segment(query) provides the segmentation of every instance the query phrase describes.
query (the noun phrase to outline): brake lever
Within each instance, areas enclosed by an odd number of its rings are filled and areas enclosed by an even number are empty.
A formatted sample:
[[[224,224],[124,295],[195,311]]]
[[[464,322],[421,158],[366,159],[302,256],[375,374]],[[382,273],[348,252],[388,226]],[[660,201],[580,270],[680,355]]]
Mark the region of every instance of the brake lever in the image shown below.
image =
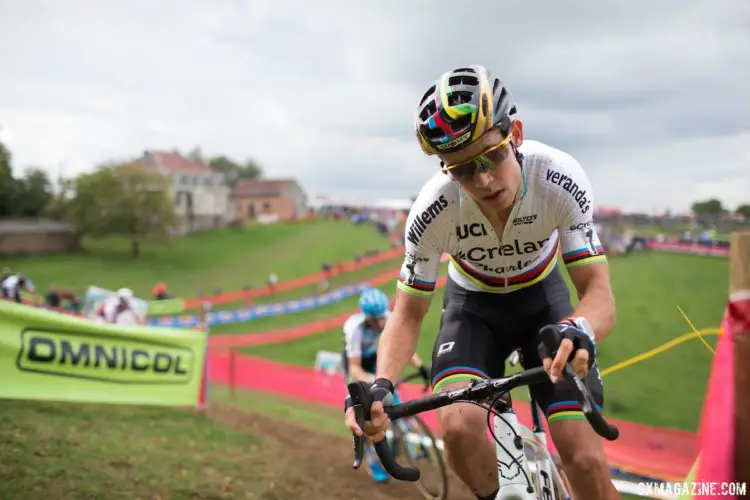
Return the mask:
[[[353,433],[353,439],[354,459],[353,468],[358,469],[361,465],[363,461],[364,455],[365,435],[359,436]],[[360,429],[364,430],[365,415],[364,408],[361,403],[353,406],[355,418],[357,424]]]
[[[354,457],[353,468],[358,469],[361,465],[363,461],[364,455],[365,438],[364,433],[364,424],[369,412],[365,406],[368,395],[358,383],[349,383],[347,386],[351,400],[356,422],[363,434],[359,437],[354,433],[352,433]]]
[[[589,390],[575,372],[567,361],[563,369],[563,374],[566,379],[570,379],[576,388],[575,397],[581,405],[582,411],[595,432],[606,439],[612,441],[616,440],[619,436],[619,429],[608,422],[598,409]],[[540,334],[541,339],[552,354],[559,347],[562,337],[558,325],[547,325],[541,329]]]

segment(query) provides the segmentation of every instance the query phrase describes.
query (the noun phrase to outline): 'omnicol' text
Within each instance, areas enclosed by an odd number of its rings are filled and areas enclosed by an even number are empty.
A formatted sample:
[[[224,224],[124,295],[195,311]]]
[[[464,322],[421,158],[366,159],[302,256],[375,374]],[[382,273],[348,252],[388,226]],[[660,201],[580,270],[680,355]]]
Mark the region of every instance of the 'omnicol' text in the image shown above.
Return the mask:
[[[24,371],[121,383],[176,384],[188,383],[192,375],[194,356],[191,350],[183,347],[167,346],[138,339],[117,339],[77,333],[44,331],[27,329],[21,333],[22,344],[18,359],[18,368]]]

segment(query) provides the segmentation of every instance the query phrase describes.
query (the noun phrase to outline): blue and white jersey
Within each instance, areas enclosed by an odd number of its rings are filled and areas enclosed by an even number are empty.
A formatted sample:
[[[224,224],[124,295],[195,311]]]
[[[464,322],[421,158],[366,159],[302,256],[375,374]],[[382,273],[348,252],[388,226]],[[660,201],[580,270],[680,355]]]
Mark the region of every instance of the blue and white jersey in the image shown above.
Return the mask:
[[[353,357],[370,358],[376,355],[378,343],[382,330],[374,329],[368,326],[364,313],[358,313],[349,317],[345,322],[343,328],[345,339],[345,349],[347,357]],[[386,312],[386,318],[390,317],[391,311]]]

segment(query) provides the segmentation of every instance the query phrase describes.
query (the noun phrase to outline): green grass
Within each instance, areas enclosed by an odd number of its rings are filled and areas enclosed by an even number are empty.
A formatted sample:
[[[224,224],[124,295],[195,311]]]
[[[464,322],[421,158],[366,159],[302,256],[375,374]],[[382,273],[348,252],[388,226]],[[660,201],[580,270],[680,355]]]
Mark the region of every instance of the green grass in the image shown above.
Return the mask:
[[[83,405],[41,402],[5,401],[0,416],[0,499],[45,498],[50,500],[159,499],[203,499],[242,498],[273,500],[288,498],[355,498],[351,493],[352,483],[361,491],[356,498],[387,498],[389,491],[375,485],[362,473],[354,480],[344,478],[351,474],[349,462],[345,460],[351,446],[340,410],[255,391],[237,391],[233,400],[225,386],[213,385],[211,389],[212,401],[219,406],[204,415],[180,409]],[[393,489],[392,495],[404,499],[403,491],[409,491],[409,498],[417,498],[416,489]],[[267,417],[265,424],[258,427],[252,413]],[[328,474],[323,487],[320,483],[320,472]],[[293,451],[301,442],[303,453]],[[311,433],[307,436],[299,436],[304,429]],[[298,426],[289,430],[287,422]],[[277,435],[288,435],[281,442]]]
[[[210,334],[222,334],[262,332],[292,327],[346,313],[357,309],[358,296],[356,295],[322,307],[281,315],[265,317],[249,321],[223,324],[212,326],[210,330]],[[390,297],[394,295],[396,290],[396,278],[377,287]],[[443,263],[440,268],[442,274],[447,268],[447,264]],[[381,271],[373,271],[378,275]]]
[[[611,276],[618,309],[617,327],[599,346],[600,367],[605,368],[662,344],[690,330],[675,306],[680,305],[698,328],[716,327],[721,319],[726,299],[728,276],[728,260],[722,259],[653,253],[611,259]],[[648,360],[614,373],[604,378],[606,400],[605,409],[609,416],[647,424],[696,431],[711,362],[711,353],[696,339]],[[339,351],[341,344],[341,330],[337,328],[292,343],[244,348],[242,351],[285,362],[313,366],[316,350]],[[423,326],[417,351],[426,361],[430,358],[439,323],[442,299],[442,289],[438,289]],[[316,309],[316,318],[325,317],[324,310],[332,310],[328,307]],[[299,313],[295,323],[306,323],[306,313]],[[517,398],[525,398],[525,391],[518,391]],[[709,337],[712,346],[716,337]]]
[[[391,271],[399,271],[402,261],[402,257],[398,257],[381,262],[373,264],[367,267],[332,277],[329,281],[329,291],[348,285],[354,285],[370,279],[381,274]],[[319,283],[305,286],[286,291],[260,297],[253,299],[254,305],[269,304],[288,301],[298,299],[319,295],[323,293]],[[221,304],[213,308],[213,310],[226,310],[247,307],[247,302],[243,301],[237,301],[233,302]]]
[[[304,311],[274,316],[264,317],[249,321],[223,324],[211,326],[210,333],[215,334],[246,333],[261,332],[292,327],[346,313],[357,308],[358,296],[355,295],[334,303],[324,306]],[[390,296],[395,290],[395,279],[391,282],[378,287]]]
[[[87,242],[87,251],[79,254],[67,254],[21,257],[4,260],[3,264],[30,276],[40,291],[45,291],[48,284],[54,282],[60,288],[71,288],[82,294],[90,284],[114,290],[124,286],[131,287],[139,297],[150,298],[151,289],[156,282],[162,280],[166,282],[172,295],[188,298],[196,297],[200,290],[209,295],[218,286],[224,291],[236,291],[247,285],[253,287],[264,286],[270,273],[275,272],[281,281],[320,271],[324,262],[350,261],[358,254],[370,249],[386,250],[391,247],[386,237],[380,235],[372,225],[354,225],[347,221],[329,221],[322,220],[293,224],[274,224],[255,226],[249,229],[223,230],[190,235],[170,244],[147,244],[140,259],[132,259],[128,253],[128,241],[115,238]]]
[[[222,498],[222,490],[228,478],[235,478],[233,487],[261,493],[265,485],[257,483],[255,471],[247,471],[252,456],[260,454],[264,444],[259,437],[237,431],[195,413],[177,409],[99,406],[36,402],[5,401],[0,418],[0,499],[39,498],[57,499]]]

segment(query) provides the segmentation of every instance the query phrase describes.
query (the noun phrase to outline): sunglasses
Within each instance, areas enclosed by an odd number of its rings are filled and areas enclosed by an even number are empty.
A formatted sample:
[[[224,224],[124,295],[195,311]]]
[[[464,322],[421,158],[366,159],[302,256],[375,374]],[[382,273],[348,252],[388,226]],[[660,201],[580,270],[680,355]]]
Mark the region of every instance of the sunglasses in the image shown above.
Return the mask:
[[[511,139],[510,133],[499,143],[481,152],[467,161],[450,165],[446,165],[441,160],[441,171],[449,173],[455,180],[464,181],[473,179],[477,171],[484,173],[494,169],[507,158],[509,151],[509,146]]]

